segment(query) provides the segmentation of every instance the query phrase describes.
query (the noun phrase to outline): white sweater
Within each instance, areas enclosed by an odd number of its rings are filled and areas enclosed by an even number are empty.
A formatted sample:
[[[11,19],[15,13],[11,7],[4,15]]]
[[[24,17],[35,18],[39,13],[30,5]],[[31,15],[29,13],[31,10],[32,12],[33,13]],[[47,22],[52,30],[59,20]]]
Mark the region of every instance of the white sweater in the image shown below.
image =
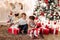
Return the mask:
[[[21,18],[18,20],[19,24],[19,25],[23,25],[27,24],[27,21],[22,18]]]

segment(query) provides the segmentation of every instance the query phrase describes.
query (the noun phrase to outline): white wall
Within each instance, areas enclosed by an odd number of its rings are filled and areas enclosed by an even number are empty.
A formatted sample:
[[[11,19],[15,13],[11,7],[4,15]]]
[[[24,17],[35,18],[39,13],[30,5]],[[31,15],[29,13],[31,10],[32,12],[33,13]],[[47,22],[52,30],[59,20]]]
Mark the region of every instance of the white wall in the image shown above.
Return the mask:
[[[34,7],[36,0],[7,0],[11,3],[19,2],[23,4],[24,9],[21,11],[26,12],[27,15],[29,16],[33,14],[33,10],[35,6]],[[9,13],[9,10],[8,6],[6,6],[4,2],[6,1],[4,0],[0,0],[0,21],[8,20],[7,19],[7,17]],[[6,4],[7,4],[7,3],[6,2]]]

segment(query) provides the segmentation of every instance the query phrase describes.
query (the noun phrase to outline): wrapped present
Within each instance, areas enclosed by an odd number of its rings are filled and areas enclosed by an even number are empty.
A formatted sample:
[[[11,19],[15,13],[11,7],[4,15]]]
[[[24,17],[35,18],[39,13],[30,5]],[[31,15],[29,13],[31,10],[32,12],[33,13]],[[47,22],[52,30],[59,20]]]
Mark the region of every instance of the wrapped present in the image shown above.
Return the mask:
[[[49,29],[49,26],[47,25],[44,27]]]
[[[48,35],[49,33],[49,29],[46,28],[42,28],[41,26],[40,31],[42,33]]]
[[[52,29],[50,26],[46,25],[45,28],[49,29],[49,33],[51,33],[51,29]]]
[[[49,33],[51,33],[51,29],[53,28],[49,28]]]
[[[35,31],[31,30],[28,30],[28,34],[32,39],[33,36],[33,32]]]
[[[8,33],[17,35],[19,33],[20,29],[19,28],[15,28],[12,27],[8,28]]]
[[[14,34],[17,35],[19,33],[20,29],[18,28],[14,28]]]
[[[9,29],[8,27],[8,32],[12,34],[14,34],[14,31],[16,34],[16,31],[20,31],[17,24],[16,25],[12,25]]]
[[[35,28],[34,32],[34,36],[37,37],[39,36],[40,30],[39,28]]]
[[[12,33],[12,28],[8,28],[8,33],[12,34],[10,33]]]
[[[49,29],[45,28],[43,31],[43,35],[44,34],[48,35],[49,33]]]
[[[33,30],[28,30],[28,34],[33,33]]]
[[[51,28],[51,34],[56,34],[57,36],[58,32],[58,29],[54,28]]]

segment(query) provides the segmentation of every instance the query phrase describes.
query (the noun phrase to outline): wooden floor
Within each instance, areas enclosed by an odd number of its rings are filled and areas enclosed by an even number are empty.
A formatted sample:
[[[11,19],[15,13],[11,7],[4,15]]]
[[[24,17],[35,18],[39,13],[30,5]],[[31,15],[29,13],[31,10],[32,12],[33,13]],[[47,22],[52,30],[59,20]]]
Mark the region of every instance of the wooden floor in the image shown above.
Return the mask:
[[[21,34],[17,35],[9,34],[7,31],[8,27],[6,26],[0,26],[0,40],[60,40],[60,31],[58,35],[48,34],[50,35],[44,35],[44,39],[41,38],[41,37],[38,39],[32,39],[27,35],[19,35]]]

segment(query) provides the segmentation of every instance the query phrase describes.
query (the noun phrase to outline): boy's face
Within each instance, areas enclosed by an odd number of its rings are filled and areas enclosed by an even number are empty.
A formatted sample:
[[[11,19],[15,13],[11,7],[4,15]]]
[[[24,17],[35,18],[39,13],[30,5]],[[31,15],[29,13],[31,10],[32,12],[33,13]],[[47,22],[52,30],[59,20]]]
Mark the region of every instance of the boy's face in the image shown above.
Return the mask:
[[[23,18],[26,19],[26,15],[23,15]]]

